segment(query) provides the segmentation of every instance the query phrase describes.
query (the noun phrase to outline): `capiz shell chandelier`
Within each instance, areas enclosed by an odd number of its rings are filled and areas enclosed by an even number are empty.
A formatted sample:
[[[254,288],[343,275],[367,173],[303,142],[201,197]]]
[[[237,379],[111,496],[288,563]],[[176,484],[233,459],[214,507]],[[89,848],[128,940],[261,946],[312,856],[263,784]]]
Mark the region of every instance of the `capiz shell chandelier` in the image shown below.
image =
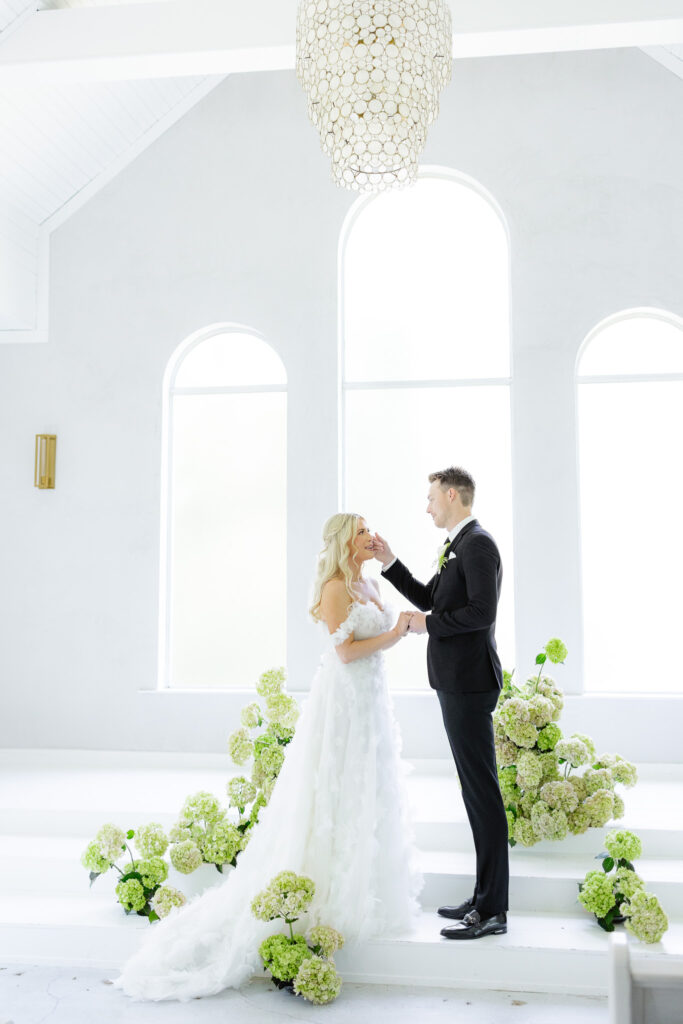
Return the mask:
[[[342,187],[371,192],[416,181],[419,156],[425,144],[427,129],[438,113],[439,93],[451,77],[452,55],[451,14],[446,0],[299,0],[297,29],[297,76],[307,92],[309,116],[319,132],[323,150],[331,156],[333,179]]]

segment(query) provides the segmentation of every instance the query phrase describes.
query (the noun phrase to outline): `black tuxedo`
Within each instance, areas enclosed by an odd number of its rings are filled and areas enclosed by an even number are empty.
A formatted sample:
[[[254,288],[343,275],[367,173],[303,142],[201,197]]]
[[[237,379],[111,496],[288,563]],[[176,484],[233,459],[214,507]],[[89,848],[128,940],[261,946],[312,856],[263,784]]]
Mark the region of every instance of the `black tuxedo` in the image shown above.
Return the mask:
[[[474,520],[463,527],[444,553],[448,559],[440,573],[436,573],[427,584],[419,583],[399,559],[383,573],[399,592],[423,612],[431,612],[426,619],[429,638],[427,652],[428,679],[433,689],[454,692],[488,691],[502,687],[502,670],[495,643],[495,623],[502,579],[502,564],[496,544],[491,535]]]
[[[427,651],[428,678],[440,701],[444,723],[461,784],[463,799],[472,830],[476,854],[476,878],[472,901],[483,919],[508,909],[508,825],[499,786],[491,715],[496,706],[502,682],[502,671],[495,641],[495,624],[502,577],[501,559],[495,541],[474,519],[462,528],[444,553],[448,561],[427,584],[420,583],[398,559],[383,574],[409,601],[427,614],[426,623],[429,636]]]

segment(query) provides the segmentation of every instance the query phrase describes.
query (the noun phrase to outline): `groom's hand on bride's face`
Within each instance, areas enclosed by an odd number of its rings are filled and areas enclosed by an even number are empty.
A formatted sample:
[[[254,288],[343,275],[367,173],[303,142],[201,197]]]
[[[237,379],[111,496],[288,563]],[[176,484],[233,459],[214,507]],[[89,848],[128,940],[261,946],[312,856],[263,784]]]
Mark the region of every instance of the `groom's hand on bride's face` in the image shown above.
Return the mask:
[[[412,615],[409,626],[409,632],[419,634],[427,633],[426,622],[426,613],[414,612]]]
[[[385,565],[392,561],[394,557],[394,555],[389,546],[388,542],[377,533],[373,535],[373,556],[384,565]]]

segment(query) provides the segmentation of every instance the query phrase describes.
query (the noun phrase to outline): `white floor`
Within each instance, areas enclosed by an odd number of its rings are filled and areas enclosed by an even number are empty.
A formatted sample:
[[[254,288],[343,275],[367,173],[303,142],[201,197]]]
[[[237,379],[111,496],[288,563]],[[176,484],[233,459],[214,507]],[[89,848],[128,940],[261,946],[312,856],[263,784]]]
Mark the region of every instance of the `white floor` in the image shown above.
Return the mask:
[[[191,1020],[208,1024],[270,1024],[277,1022],[314,1022],[322,1024],[365,1024],[369,1021],[396,1024],[568,1024],[608,1024],[607,1000],[595,997],[563,997],[538,994],[490,992],[396,986],[345,984],[338,999],[328,1006],[317,1007],[286,992],[277,991],[268,983],[254,980],[242,990],[224,992],[182,1004],[177,1002],[141,1003],[130,1000],[107,982],[108,972],[96,969],[14,965],[0,969],[0,1024],[92,1024],[119,1024],[185,1024]]]

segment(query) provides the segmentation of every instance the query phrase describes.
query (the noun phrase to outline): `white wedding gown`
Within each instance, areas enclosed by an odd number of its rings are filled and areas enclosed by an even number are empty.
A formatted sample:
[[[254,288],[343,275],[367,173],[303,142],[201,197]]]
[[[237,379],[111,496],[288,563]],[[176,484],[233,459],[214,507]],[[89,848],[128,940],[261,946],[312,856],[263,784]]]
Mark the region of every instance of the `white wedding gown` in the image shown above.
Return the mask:
[[[262,965],[257,949],[264,938],[282,929],[282,921],[263,922],[252,917],[251,900],[279,871],[290,870],[312,877],[316,891],[308,914],[293,927],[302,932],[313,924],[330,924],[344,935],[347,945],[373,937],[409,932],[419,911],[417,899],[422,884],[409,822],[400,759],[400,738],[388,689],[381,651],[344,665],[334,649],[353,632],[356,639],[372,637],[390,628],[394,619],[388,607],[354,601],[347,618],[331,637],[323,625],[330,642],[319,664],[269,803],[262,811],[247,848],[238,856],[237,866],[219,884],[198,895],[150,926],[138,950],[128,960],[113,984],[135,1000],[188,1000],[244,984]]]

